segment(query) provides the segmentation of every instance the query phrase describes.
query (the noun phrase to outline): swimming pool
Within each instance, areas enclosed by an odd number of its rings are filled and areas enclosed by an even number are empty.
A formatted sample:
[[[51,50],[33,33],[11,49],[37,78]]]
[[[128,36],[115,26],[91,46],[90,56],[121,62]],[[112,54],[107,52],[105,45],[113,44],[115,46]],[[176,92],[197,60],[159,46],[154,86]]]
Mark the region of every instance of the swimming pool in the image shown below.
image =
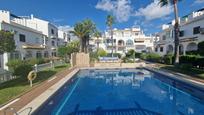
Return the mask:
[[[81,70],[51,97],[37,110],[32,114],[37,115],[91,115],[153,115],[157,115],[161,114],[168,115],[203,115],[204,111],[204,90],[169,78],[160,74],[149,71],[145,69],[118,69],[98,70]]]

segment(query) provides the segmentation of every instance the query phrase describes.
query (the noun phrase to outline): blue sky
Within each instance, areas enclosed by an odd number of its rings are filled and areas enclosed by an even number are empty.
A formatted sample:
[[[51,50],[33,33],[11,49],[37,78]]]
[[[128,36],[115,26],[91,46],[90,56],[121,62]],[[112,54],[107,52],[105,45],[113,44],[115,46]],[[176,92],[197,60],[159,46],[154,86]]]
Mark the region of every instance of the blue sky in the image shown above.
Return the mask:
[[[113,14],[118,22],[113,26],[121,29],[135,26],[139,26],[143,29],[146,34],[154,33],[160,31],[161,24],[167,23],[171,21],[174,17],[173,10],[171,6],[161,8],[158,5],[158,0],[0,0],[0,10],[8,10],[15,14],[20,16],[24,16],[32,14],[37,17],[50,21],[58,26],[62,26],[65,28],[72,26],[77,22],[87,18],[92,19],[100,30],[103,31],[106,29],[105,21],[108,14]],[[178,4],[180,16],[184,16],[194,11],[204,7],[204,0],[184,0]]]

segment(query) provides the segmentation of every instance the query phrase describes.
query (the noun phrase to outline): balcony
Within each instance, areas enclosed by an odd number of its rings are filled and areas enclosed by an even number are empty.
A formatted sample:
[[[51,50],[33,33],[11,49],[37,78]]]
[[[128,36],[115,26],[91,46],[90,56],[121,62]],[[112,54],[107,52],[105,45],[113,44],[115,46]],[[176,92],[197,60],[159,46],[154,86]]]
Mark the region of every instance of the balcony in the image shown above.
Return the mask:
[[[22,47],[24,49],[44,49],[47,48],[43,45],[39,45],[29,44],[23,44]]]

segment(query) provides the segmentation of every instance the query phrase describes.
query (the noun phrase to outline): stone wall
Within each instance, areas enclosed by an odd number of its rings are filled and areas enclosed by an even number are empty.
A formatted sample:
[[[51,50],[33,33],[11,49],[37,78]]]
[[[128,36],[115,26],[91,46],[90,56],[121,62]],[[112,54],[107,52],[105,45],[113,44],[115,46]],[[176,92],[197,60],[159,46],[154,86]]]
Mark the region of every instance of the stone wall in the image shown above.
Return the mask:
[[[90,65],[90,61],[89,54],[87,53],[73,53],[71,56],[71,63],[72,67],[89,67]]]

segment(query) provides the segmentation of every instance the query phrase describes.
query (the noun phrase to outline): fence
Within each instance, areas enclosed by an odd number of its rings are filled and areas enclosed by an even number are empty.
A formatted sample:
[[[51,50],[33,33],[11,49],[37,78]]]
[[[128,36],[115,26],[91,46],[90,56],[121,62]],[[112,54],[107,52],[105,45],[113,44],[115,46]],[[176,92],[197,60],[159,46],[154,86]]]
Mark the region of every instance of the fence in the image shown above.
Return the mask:
[[[14,76],[12,76],[12,73],[8,71],[1,71],[0,74],[0,85],[1,83],[17,78]]]
[[[51,61],[50,63],[41,64],[39,65],[35,64],[33,67],[34,71],[38,72],[48,69],[52,69],[53,68],[54,70],[54,67],[64,65],[65,63],[65,62],[61,60],[59,61],[53,61],[55,62]]]
[[[65,64],[65,62],[61,60],[59,61],[53,61],[55,62],[52,61],[49,63],[42,64],[38,65],[37,64],[33,66],[34,71],[38,72],[48,69],[52,69],[53,68],[54,70],[54,67],[60,66]],[[5,70],[1,71],[0,72],[0,84],[4,82],[9,81],[16,78],[16,76],[13,76],[11,72],[7,71],[3,71]]]

